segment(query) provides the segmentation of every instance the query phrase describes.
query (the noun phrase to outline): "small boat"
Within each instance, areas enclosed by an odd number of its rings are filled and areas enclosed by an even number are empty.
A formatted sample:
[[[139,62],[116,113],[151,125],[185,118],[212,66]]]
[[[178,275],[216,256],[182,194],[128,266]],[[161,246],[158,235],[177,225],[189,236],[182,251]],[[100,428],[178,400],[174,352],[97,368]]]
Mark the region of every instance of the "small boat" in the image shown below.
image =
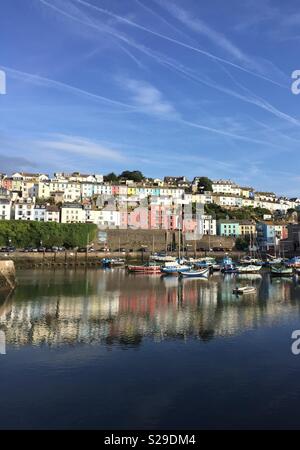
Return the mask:
[[[121,258],[103,258],[101,261],[102,266],[108,268],[118,266],[123,266],[125,263],[125,259]]]
[[[293,268],[300,268],[300,257],[298,256],[296,256],[292,258],[286,262],[286,266]]]
[[[262,268],[263,267],[258,265],[254,265],[250,264],[252,265],[237,266],[236,269],[237,273],[240,274],[246,274],[255,273],[259,273]]]
[[[106,268],[111,267],[111,259],[109,258],[103,258],[101,261],[102,266]]]
[[[171,256],[163,254],[156,253],[152,255],[151,254],[150,258],[152,261],[161,262],[174,262],[176,261],[176,257]]]
[[[168,274],[172,275],[176,275],[180,272],[188,271],[192,268],[190,266],[185,264],[181,264],[177,261],[175,262],[168,262],[162,267],[161,268],[161,272],[164,274],[168,275]]]
[[[284,277],[290,277],[294,275],[294,271],[293,267],[288,267],[284,266],[278,267],[273,266],[275,267],[271,267],[271,276]]]
[[[179,271],[180,276],[186,278],[208,278],[210,272],[209,268],[204,268],[206,269],[195,270],[183,271]]]
[[[123,258],[114,258],[112,259],[111,260],[111,266],[123,266],[125,263],[125,259]]]
[[[231,258],[227,255],[223,258],[223,259],[221,263],[221,272],[225,274],[230,274],[237,273],[236,265],[233,262]]]
[[[242,287],[237,287],[234,289],[233,290],[233,294],[238,295],[242,295],[247,294],[256,293],[256,287],[252,286],[244,286]]]
[[[245,256],[244,258],[240,259],[239,263],[242,265],[262,265],[263,261],[257,258],[254,258],[250,256]]]
[[[161,267],[158,265],[153,264],[149,263],[150,264],[138,265],[128,265],[127,270],[128,268],[128,272],[132,273],[147,274],[160,274],[161,272]]]

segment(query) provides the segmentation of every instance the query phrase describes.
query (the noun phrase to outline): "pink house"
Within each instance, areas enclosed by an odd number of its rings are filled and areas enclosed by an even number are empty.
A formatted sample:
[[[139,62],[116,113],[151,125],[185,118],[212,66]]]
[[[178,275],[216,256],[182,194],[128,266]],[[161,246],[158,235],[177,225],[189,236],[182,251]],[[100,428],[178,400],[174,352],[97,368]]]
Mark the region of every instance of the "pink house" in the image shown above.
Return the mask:
[[[140,206],[128,213],[128,227],[130,228],[145,229],[150,229],[149,225],[148,208]]]

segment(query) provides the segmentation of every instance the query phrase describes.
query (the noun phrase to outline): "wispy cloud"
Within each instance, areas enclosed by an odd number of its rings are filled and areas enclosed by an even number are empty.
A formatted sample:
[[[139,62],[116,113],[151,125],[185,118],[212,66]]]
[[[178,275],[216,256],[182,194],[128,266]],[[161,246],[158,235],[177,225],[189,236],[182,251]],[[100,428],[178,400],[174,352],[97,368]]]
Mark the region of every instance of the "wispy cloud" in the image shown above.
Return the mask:
[[[37,166],[36,162],[28,160],[28,159],[21,157],[15,157],[3,155],[0,155],[1,167],[1,172],[5,172],[9,173],[16,170],[17,167],[20,171],[21,170],[35,169]]]
[[[79,155],[85,157],[99,158],[119,162],[125,162],[126,159],[120,151],[103,146],[102,144],[83,137],[65,135],[63,134],[55,134],[43,139],[32,142],[34,146],[44,151],[50,151],[62,152]]]
[[[145,112],[151,114],[167,116],[169,118],[174,118],[178,117],[178,113],[172,103],[166,100],[163,95],[162,92],[152,85],[146,82],[138,80],[125,78],[123,77],[119,81],[121,86],[126,88],[132,95],[132,101]]]

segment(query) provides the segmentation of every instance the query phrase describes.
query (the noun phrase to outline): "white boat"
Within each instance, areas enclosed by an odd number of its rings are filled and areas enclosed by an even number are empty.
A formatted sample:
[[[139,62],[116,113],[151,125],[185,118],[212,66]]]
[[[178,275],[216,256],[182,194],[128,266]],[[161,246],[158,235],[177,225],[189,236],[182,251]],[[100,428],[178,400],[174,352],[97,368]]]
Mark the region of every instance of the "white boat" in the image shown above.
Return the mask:
[[[255,265],[254,265],[250,264],[252,265],[238,266],[236,268],[238,274],[243,274],[258,273],[261,271],[262,267],[263,266]]]
[[[262,260],[257,258],[249,257],[251,256],[247,256],[243,258],[239,261],[240,264],[245,265],[260,265],[262,264]]]
[[[256,287],[252,286],[244,286],[242,287],[237,287],[233,290],[233,294],[240,295],[255,293],[256,293]]]
[[[179,273],[182,277],[187,278],[206,278],[206,280],[209,276],[209,268],[204,268],[206,269],[195,270],[183,271],[179,271]]]
[[[188,271],[191,269],[190,265],[181,264],[177,261],[173,262],[166,262],[164,266],[162,267],[161,268],[161,272],[164,274],[178,274],[179,272],[183,272]]]
[[[171,256],[167,255],[161,255],[155,254],[150,256],[150,259],[157,262],[174,262],[176,261],[176,257]]]

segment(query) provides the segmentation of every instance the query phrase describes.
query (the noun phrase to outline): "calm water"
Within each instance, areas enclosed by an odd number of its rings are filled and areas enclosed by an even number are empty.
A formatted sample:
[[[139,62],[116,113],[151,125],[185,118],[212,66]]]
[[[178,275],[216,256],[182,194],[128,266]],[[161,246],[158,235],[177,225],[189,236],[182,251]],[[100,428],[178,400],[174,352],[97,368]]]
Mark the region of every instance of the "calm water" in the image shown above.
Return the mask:
[[[74,271],[25,271],[18,274],[19,286],[13,295],[0,303],[0,353],[0,378],[0,428],[226,428],[250,427],[287,428],[300,428],[299,410],[300,398],[300,357],[291,353],[291,332],[300,328],[300,283],[296,280],[278,280],[271,282],[268,276],[242,276],[239,284],[256,284],[259,293],[243,298],[235,298],[231,292],[236,283],[235,278],[215,275],[209,280],[179,280],[175,277],[163,278],[159,276],[128,275],[122,270],[80,270]]]

